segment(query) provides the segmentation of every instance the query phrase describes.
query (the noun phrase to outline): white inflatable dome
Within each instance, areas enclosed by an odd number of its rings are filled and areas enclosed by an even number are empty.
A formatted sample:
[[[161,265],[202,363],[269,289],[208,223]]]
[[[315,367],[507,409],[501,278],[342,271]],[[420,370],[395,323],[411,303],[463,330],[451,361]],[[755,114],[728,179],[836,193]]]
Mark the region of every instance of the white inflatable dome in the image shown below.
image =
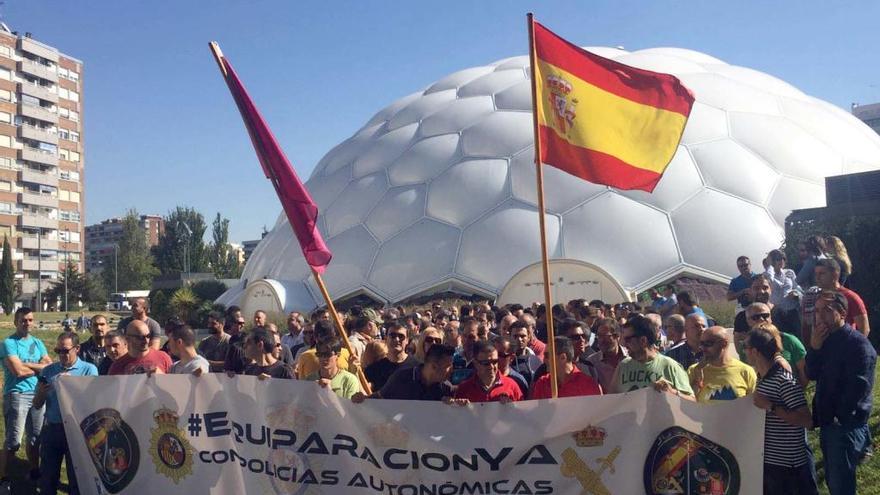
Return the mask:
[[[357,133],[331,150],[316,166],[307,184],[321,211],[320,229],[334,256],[324,278],[334,299],[363,294],[384,302],[395,302],[414,296],[448,290],[497,296],[515,274],[540,261],[528,57],[520,56],[450,74],[425,89],[402,98],[377,113]],[[794,209],[825,205],[824,177],[880,168],[880,137],[860,121],[839,108],[805,94],[785,82],[758,71],[729,64],[705,54],[678,48],[656,48],[633,52],[594,46],[589,51],[638,67],[675,74],[697,98],[678,151],[654,193],[623,191],[588,183],[551,167],[545,167],[548,243],[552,258],[582,262],[598,268],[628,292],[640,291],[683,274],[726,283],[735,271],[735,258],[745,253],[757,261],[782,242],[784,219]],[[271,293],[277,310],[309,309],[323,303],[283,212],[276,224],[251,256],[240,283],[221,297],[220,303],[246,305]]]

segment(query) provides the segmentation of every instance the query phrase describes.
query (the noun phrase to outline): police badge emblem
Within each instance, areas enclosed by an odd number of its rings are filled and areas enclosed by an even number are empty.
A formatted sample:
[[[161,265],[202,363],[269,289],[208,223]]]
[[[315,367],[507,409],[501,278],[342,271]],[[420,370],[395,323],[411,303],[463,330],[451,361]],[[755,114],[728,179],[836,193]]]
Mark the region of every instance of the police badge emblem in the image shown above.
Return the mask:
[[[178,427],[179,416],[172,410],[163,407],[152,414],[157,425],[151,431],[150,451],[157,473],[166,476],[177,484],[182,479],[192,473],[194,450],[185,436],[185,432]]]
[[[130,426],[122,420],[120,413],[114,409],[106,408],[97,411],[84,418],[80,424],[80,428],[84,436],[89,453],[104,489],[113,494],[122,492],[134,478],[137,472],[139,464],[140,448],[136,437]]]
[[[730,451],[702,436],[679,427],[670,427],[659,434],[647,456],[644,468],[644,485],[646,494],[651,495],[691,494],[700,495],[735,495],[739,493],[741,477],[740,470],[736,459]]]

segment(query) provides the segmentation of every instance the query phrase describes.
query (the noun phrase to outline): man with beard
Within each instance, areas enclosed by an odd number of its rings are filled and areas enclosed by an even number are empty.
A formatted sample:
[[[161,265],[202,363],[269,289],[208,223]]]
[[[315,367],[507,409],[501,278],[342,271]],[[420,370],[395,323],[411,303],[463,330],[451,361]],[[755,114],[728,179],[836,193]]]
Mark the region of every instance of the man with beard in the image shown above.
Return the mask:
[[[689,380],[698,402],[705,403],[718,400],[732,400],[753,393],[756,387],[757,377],[753,368],[739,360],[730,356],[727,350],[730,344],[727,339],[727,332],[723,327],[713,326],[703,332],[699,344],[703,352],[702,359],[688,369]]]
[[[281,343],[285,345],[289,348],[291,353],[295,358],[301,348],[305,346],[304,342],[303,331],[305,324],[305,320],[302,314],[299,312],[294,311],[289,314],[287,320],[287,327],[288,333],[281,338]]]
[[[575,355],[571,340],[566,337],[556,337],[555,341],[556,361],[555,359],[556,370],[557,390],[559,398],[568,397],[594,395],[602,395],[601,387],[593,378],[581,372],[575,364]],[[551,378],[551,373],[547,373],[535,381],[530,399],[548,399],[552,397]]]
[[[401,369],[393,374],[382,389],[372,394],[371,398],[378,398],[402,400],[409,400],[446,401],[450,400],[454,392],[448,381],[452,371],[452,357],[455,351],[448,345],[437,344],[431,346],[426,353],[424,363],[410,369]],[[356,403],[362,403],[366,397],[363,393],[355,393],[351,400]]]
[[[519,320],[510,325],[511,338],[513,345],[514,357],[511,366],[526,379],[530,387],[534,383],[536,370],[541,367],[542,363],[541,359],[537,357],[528,344],[532,337],[528,325],[525,321]]]
[[[140,321],[146,324],[150,332],[150,346],[157,350],[161,344],[161,338],[163,331],[160,324],[155,320],[148,316],[149,308],[148,301],[144,298],[136,298],[131,305],[131,316],[123,319],[119,323],[116,330],[122,332],[127,332],[128,325],[133,321]]]
[[[685,334],[685,342],[682,344],[669,349],[665,354],[680,364],[685,370],[700,360],[702,356],[702,351],[700,347],[700,339],[702,334],[708,326],[704,316],[697,314],[691,314],[685,320],[684,326]]]
[[[602,387],[603,391],[610,392],[614,379],[614,374],[618,365],[628,354],[624,347],[620,345],[620,331],[619,326],[616,320],[611,318],[604,318],[598,321],[596,334],[599,348],[599,351],[589,356],[588,360],[594,365],[598,374],[599,383]]]
[[[222,372],[224,364],[229,348],[230,335],[224,331],[223,317],[217,312],[211,312],[208,317],[208,327],[211,334],[199,343],[198,350],[199,355],[203,356],[209,363],[211,372]]]
[[[675,360],[659,353],[656,347],[656,335],[650,323],[642,315],[636,315],[628,320],[623,328],[622,339],[630,355],[618,365],[612,390],[616,394],[651,387],[660,392],[670,393],[688,400],[694,400],[692,391],[687,373]]]
[[[98,375],[108,375],[111,364],[115,361],[128,353],[128,346],[123,334],[116,331],[111,331],[104,337],[106,356],[98,365]]]
[[[92,364],[97,367],[106,355],[106,350],[104,346],[105,337],[109,329],[107,318],[103,315],[98,314],[91,318],[91,326],[92,336],[86,341],[79,346],[78,358],[84,361]]]
[[[499,364],[498,365],[498,371],[500,375],[511,378],[519,387],[523,397],[528,396],[529,386],[528,381],[518,372],[511,367],[514,357],[514,345],[511,338],[506,336],[498,336],[492,341],[498,353]]]
[[[460,400],[459,404],[466,404],[470,402],[500,402],[504,403],[522,400],[522,393],[519,387],[511,378],[501,375],[498,369],[499,361],[498,352],[492,343],[480,340],[474,344],[474,360],[476,371],[471,377],[461,383],[456,390],[455,398]]]
[[[380,390],[385,384],[392,374],[401,369],[414,367],[418,364],[417,360],[412,356],[407,354],[406,349],[408,341],[406,328],[398,322],[392,322],[388,328],[385,341],[388,353],[385,357],[367,366],[364,371],[367,379],[371,384],[374,390]]]

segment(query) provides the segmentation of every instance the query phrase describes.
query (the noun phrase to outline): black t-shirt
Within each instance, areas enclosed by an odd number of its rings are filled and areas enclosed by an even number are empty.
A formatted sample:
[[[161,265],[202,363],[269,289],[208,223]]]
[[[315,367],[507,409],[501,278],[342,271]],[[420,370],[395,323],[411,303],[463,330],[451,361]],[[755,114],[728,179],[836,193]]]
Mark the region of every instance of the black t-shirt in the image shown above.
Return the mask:
[[[410,354],[403,362],[397,363],[391,362],[387,357],[375,362],[368,366],[364,370],[367,380],[371,383],[374,390],[381,390],[393,373],[400,369],[412,368],[418,365],[418,361]]]
[[[279,360],[268,366],[261,366],[254,364],[249,364],[244,368],[244,375],[257,376],[262,374],[266,374],[273,378],[291,379],[295,378],[290,367]]]
[[[391,376],[379,393],[383,399],[412,400],[419,400],[438,401],[445,397],[453,395],[453,391],[448,382],[436,383],[425,387],[421,380],[421,372],[422,364],[415,367],[406,369],[400,369]]]

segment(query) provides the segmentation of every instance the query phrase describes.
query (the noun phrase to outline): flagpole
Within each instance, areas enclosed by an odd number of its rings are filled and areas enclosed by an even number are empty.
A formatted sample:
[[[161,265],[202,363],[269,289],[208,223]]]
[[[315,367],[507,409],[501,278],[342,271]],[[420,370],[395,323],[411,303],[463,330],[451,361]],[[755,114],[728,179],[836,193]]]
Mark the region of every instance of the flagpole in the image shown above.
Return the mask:
[[[538,125],[537,106],[536,52],[535,51],[533,14],[528,12],[527,17],[529,40],[529,53],[531,72],[531,85],[536,178],[540,239],[542,259],[542,270],[544,286],[545,306],[545,317],[548,341],[545,356],[546,361],[546,352],[550,352],[548,369],[551,383],[551,398],[558,398],[558,389],[556,365],[555,335],[552,309],[549,260],[546,237],[544,192],[543,181],[543,169],[541,161],[541,144]]]
[[[337,329],[350,356],[355,356],[341,319],[328,292],[321,276],[313,267],[312,270],[313,275]],[[225,80],[228,85],[228,72],[223,63],[223,55],[218,44],[212,41],[209,44],[211,51]],[[357,366],[356,371],[365,394],[371,394],[371,387],[365,376],[361,367]],[[270,179],[277,194],[281,198],[279,187],[279,182],[275,174],[270,168],[266,171],[272,175]]]

